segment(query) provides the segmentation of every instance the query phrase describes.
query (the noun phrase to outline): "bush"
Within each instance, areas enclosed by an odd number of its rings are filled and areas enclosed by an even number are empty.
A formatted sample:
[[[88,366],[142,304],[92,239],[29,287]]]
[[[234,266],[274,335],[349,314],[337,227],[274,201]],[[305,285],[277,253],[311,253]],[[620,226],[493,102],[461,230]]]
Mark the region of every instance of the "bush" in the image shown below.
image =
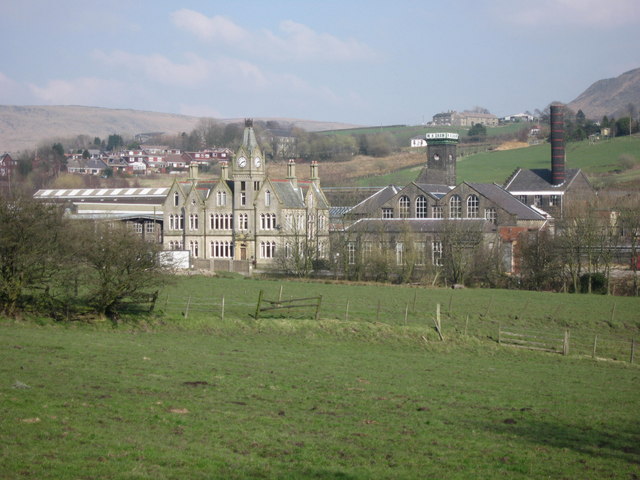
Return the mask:
[[[589,281],[591,281],[591,293],[606,294],[607,292],[607,279],[605,275],[599,272],[594,273],[581,275],[580,280],[580,293],[589,293]]]

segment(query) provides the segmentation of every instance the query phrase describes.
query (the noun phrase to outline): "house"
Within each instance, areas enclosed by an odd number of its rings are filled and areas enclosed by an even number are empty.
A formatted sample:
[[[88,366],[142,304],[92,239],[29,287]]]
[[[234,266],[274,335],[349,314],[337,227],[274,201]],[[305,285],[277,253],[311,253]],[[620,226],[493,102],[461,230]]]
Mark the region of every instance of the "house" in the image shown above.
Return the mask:
[[[68,161],[67,166],[67,170],[69,173],[85,175],[102,175],[109,165],[99,158],[81,158],[74,158]]]
[[[221,177],[215,180],[198,180],[196,165],[190,167],[190,178],[185,181],[174,180],[163,206],[163,222],[165,226],[163,243],[165,250],[188,250],[197,267],[206,269],[233,268],[243,264],[265,269],[282,269],[289,259],[300,253],[304,245],[304,254],[314,260],[327,258],[329,249],[329,205],[320,186],[317,163],[312,162],[309,181],[297,180],[294,161],[289,161],[287,177],[281,180],[272,178],[267,174],[264,155],[256,139],[252,121],[246,120],[242,143],[230,164],[222,161]],[[237,265],[230,268],[234,261]]]
[[[436,125],[466,127],[470,127],[476,124],[481,124],[485,126],[498,126],[499,122],[498,117],[492,114],[466,111],[462,112],[452,111],[439,113],[433,116],[432,125]]]

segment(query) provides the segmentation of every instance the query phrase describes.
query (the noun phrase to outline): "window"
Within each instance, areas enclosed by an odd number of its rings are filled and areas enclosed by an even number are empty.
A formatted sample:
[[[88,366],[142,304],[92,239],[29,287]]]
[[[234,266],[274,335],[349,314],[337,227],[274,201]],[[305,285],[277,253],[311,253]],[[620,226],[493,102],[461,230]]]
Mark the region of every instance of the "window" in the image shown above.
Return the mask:
[[[494,207],[488,207],[490,208],[485,208],[485,219],[494,224],[497,224],[497,215],[496,208]]]
[[[246,194],[245,192],[241,192],[240,195],[240,205],[242,206],[246,206]]]
[[[226,206],[226,199],[227,195],[225,191],[217,191],[216,196],[216,202],[217,206]]]
[[[244,213],[246,214],[239,214],[238,217],[238,226],[239,230],[248,230],[248,214]]]
[[[147,232],[149,234],[154,232],[155,227],[155,223],[153,222],[147,222],[145,226],[146,230],[146,234]]]
[[[262,241],[260,244],[260,254],[261,258],[273,258],[275,254],[275,250],[276,246],[275,241]]]
[[[313,214],[309,214],[307,220],[307,237],[308,239],[312,239],[315,233],[315,217]]]
[[[366,260],[371,257],[372,251],[372,242],[370,241],[364,241],[363,244],[362,255],[363,253],[363,260],[367,261]]]
[[[292,248],[291,243],[287,242],[285,245],[285,258],[287,258],[289,259],[293,257],[293,252]]]
[[[210,229],[217,230],[233,230],[233,216],[230,214],[210,214]]]
[[[355,264],[355,245],[352,241],[347,244],[347,258],[348,264],[352,265]]]
[[[319,259],[322,259],[326,258],[327,254],[327,246],[325,242],[318,242],[318,250],[317,255]]]
[[[136,222],[130,225],[132,226],[134,232],[138,234],[142,234],[143,230],[143,224],[139,222]]]
[[[433,265],[438,266],[442,266],[442,242],[440,241],[436,241],[432,242],[432,261]]]
[[[246,191],[246,183],[245,181],[241,181],[240,184],[241,188],[240,188],[242,192]]]
[[[291,214],[286,214],[285,217],[285,228],[288,232],[289,231],[292,229],[293,225],[293,215]]]
[[[325,230],[326,226],[326,219],[324,215],[322,214],[318,214],[318,232],[321,232]]]
[[[189,217],[189,229],[192,230],[198,230],[198,224],[199,226],[198,218],[198,214],[190,214]]]
[[[262,230],[271,230],[276,228],[276,215],[274,214],[261,214],[260,217],[260,226]]]
[[[425,197],[421,195],[416,198],[416,218],[427,218],[427,201]]]
[[[410,202],[409,197],[405,196],[401,196],[399,200],[399,218],[409,218],[410,214]]]
[[[253,185],[254,187],[254,191],[259,191],[260,187],[260,182],[258,181],[254,181]]]
[[[443,207],[441,206],[436,206],[432,207],[432,217],[436,219],[442,219],[443,217]]]
[[[540,195],[535,195],[534,198],[534,205],[538,207],[541,206],[542,202],[542,196]]]
[[[479,208],[479,199],[477,195],[473,194],[467,197],[467,218],[478,218]]]
[[[449,218],[462,218],[462,212],[461,197],[458,195],[451,195],[449,202]]]
[[[560,196],[558,195],[551,195],[549,198],[549,206],[559,206],[560,204]]]
[[[180,240],[176,241],[171,241],[169,242],[169,246],[170,250],[182,250],[183,248],[182,241],[178,241]]]
[[[403,262],[404,244],[400,242],[396,244],[396,264],[400,266],[401,265],[403,265]]]
[[[393,208],[385,207],[383,208],[382,209],[382,218],[393,218]]]
[[[193,241],[193,240],[189,242],[190,250],[191,255],[195,258],[197,258],[199,253],[198,245],[198,241],[197,240]]]
[[[233,244],[229,241],[210,241],[211,258],[233,258]]]
[[[271,193],[268,189],[266,192],[265,190],[265,206],[267,206],[267,207],[271,205]]]
[[[174,206],[178,206],[179,204],[179,194],[180,193],[176,192],[174,194]]]
[[[420,266],[425,265],[425,259],[426,243],[424,242],[415,242],[414,246],[415,250],[415,264]]]
[[[527,204],[528,204],[528,197],[525,195],[522,195],[518,196],[518,198],[522,203]]]

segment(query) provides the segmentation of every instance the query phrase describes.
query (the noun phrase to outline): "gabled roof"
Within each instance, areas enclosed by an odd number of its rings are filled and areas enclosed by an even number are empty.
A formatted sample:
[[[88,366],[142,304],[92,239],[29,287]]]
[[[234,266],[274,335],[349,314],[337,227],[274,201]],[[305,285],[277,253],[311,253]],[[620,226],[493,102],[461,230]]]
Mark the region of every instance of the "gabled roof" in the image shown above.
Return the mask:
[[[552,184],[551,179],[551,170],[547,169],[519,169],[505,182],[505,189],[511,192],[532,192],[541,191],[551,192],[555,191],[560,192],[564,192],[581,172],[581,169],[565,169],[565,182],[559,185]]]
[[[450,191],[451,191],[453,187],[445,185],[433,184],[428,184],[418,183],[414,182],[417,187],[426,193],[436,198],[441,198],[445,195]]]
[[[470,187],[510,214],[514,215],[520,220],[545,220],[544,216],[523,203],[499,185],[495,184],[472,183],[464,182]]]
[[[375,211],[400,191],[401,187],[393,185],[388,185],[378,191],[355,206],[351,209],[350,213],[355,214],[368,214]]]
[[[283,208],[305,208],[304,197],[304,193],[301,187],[301,182],[299,182],[299,186],[295,187],[288,181],[281,181],[271,180],[271,184],[273,187],[277,196],[283,203]]]

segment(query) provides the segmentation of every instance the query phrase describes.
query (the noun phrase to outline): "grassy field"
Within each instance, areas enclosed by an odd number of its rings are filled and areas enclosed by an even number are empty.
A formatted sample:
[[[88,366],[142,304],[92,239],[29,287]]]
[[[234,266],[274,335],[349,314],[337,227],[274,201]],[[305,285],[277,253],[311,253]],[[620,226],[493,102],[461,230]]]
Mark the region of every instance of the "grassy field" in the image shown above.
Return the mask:
[[[104,321],[88,325],[0,321],[0,442],[0,478],[341,478],[635,478],[640,475],[639,366],[625,362],[595,360],[573,349],[570,357],[497,346],[494,336],[497,322],[547,330],[571,328],[572,339],[583,333],[629,337],[639,334],[638,299],[509,291],[426,289],[396,286],[310,283],[193,276],[180,278],[162,293],[156,315],[114,327]],[[308,308],[292,315],[271,314],[257,321],[251,318],[260,289],[268,299],[323,295],[319,322]],[[439,341],[432,324],[437,303],[441,304],[445,342]]]
[[[632,184],[640,182],[640,136],[615,138],[590,145],[588,141],[569,143],[566,148],[567,168],[582,168],[596,186],[606,186],[618,184]],[[459,158],[457,165],[458,182],[464,181],[502,184],[517,167],[529,169],[550,168],[550,145],[545,143],[535,146],[518,149],[480,153]],[[361,179],[359,184],[363,186],[392,184],[403,185],[416,179],[421,166],[409,168],[404,168],[386,175]],[[635,163],[635,165],[624,165],[625,159],[627,163]]]

